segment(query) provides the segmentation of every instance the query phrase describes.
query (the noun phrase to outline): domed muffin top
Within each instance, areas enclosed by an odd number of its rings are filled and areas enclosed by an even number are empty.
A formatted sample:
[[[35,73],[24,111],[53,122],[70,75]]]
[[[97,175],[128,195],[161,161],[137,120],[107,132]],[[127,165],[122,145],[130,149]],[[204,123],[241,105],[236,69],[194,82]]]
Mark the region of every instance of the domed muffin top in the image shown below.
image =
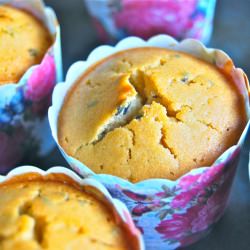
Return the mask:
[[[128,238],[124,228],[118,224],[111,208],[106,204],[98,199],[92,194],[85,191],[84,187],[81,189],[77,186],[65,182],[46,180],[31,180],[32,176],[23,180],[0,184],[0,250],[15,250],[20,249],[31,250],[38,249],[36,250],[75,249],[73,250],[81,249],[90,250],[94,249],[107,250],[123,250],[132,249]]]
[[[5,5],[0,5],[0,84],[17,83],[27,69],[33,65],[40,63],[44,55],[52,43],[52,39],[48,31],[39,20],[30,14],[22,10]]]
[[[191,169],[212,164],[215,159],[229,147],[236,143],[245,125],[245,118],[242,98],[233,83],[215,66],[185,53],[159,48],[148,47],[144,48],[131,49],[117,53],[92,66],[73,86],[69,91],[66,97],[59,116],[58,131],[59,143],[68,154],[77,158],[96,173],[104,173],[116,175],[135,182],[150,178],[161,178],[176,179]]]

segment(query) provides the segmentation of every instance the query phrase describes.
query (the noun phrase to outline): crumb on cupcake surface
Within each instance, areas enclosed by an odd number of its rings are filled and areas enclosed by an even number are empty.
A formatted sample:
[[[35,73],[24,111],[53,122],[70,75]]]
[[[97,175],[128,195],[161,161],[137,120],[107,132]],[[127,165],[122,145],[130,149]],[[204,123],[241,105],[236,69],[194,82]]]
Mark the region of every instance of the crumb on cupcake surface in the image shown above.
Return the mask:
[[[63,183],[50,181],[23,181],[4,185],[0,185],[0,250],[38,250],[75,249],[73,250],[81,249],[90,250],[94,249],[101,250],[123,250],[131,249],[123,230],[116,222],[112,211],[105,205],[90,194]]]
[[[185,53],[165,49],[153,48],[141,48],[127,50],[111,56],[96,64],[83,75],[70,90],[64,102],[59,116],[58,131],[59,143],[69,155],[75,157],[95,172],[116,175],[134,182],[151,178],[160,178],[175,179],[194,168],[211,165],[218,156],[231,146],[237,142],[245,124],[245,119],[242,99],[231,81],[213,65]]]
[[[0,84],[17,83],[27,69],[33,65],[40,63],[44,55],[52,43],[52,39],[48,31],[40,21],[29,13],[22,10],[5,5],[0,5],[0,78]]]

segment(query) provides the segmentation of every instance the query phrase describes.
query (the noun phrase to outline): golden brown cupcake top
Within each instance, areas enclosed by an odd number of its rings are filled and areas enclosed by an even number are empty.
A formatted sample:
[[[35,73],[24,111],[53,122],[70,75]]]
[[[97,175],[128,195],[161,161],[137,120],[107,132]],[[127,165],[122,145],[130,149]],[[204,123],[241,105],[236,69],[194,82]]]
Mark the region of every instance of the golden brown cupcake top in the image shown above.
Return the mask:
[[[6,183],[0,184],[0,250],[41,250],[78,250],[90,250],[94,249],[101,250],[118,250],[137,249],[132,247],[132,242],[128,236],[125,229],[117,222],[110,206],[99,199],[100,195],[94,195],[86,191],[87,189],[76,184],[72,185],[68,180],[61,177],[61,181],[45,180],[32,176],[26,176],[21,182],[20,179]],[[55,179],[59,179],[57,174]]]
[[[27,12],[5,5],[0,5],[0,75],[0,84],[17,83],[27,69],[33,65],[40,63],[45,53],[52,43],[52,39],[48,31],[39,20]]]
[[[68,154],[77,158],[96,173],[104,173],[111,174],[125,178],[135,182],[150,178],[161,178],[176,179],[191,169],[212,164],[216,158],[228,148],[236,143],[245,125],[245,117],[242,99],[234,85],[220,70],[213,65],[185,53],[159,48],[139,48],[124,51],[111,56],[98,63],[88,70],[74,85],[70,90],[65,100],[59,116],[58,131],[59,143]]]

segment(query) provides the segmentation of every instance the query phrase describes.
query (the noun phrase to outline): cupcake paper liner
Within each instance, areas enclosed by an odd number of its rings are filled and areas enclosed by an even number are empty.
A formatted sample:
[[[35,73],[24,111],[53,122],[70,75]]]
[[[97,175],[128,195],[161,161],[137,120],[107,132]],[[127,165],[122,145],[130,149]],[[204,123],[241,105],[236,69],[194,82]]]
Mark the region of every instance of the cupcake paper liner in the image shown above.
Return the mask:
[[[104,186],[96,180],[90,178],[82,179],[76,174],[72,171],[64,167],[53,167],[45,171],[33,166],[21,166],[10,171],[6,176],[0,175],[0,184],[10,180],[14,177],[20,176],[28,174],[36,174],[50,178],[57,181],[59,174],[63,174],[60,181],[65,182],[65,176],[69,177],[72,181],[80,185],[85,187],[85,190],[93,195],[99,200],[103,202],[111,208],[117,224],[122,226],[126,231],[126,232],[129,237],[134,248],[132,249],[145,250],[143,239],[141,234],[139,230],[137,229],[127,208],[122,202],[112,197]]]
[[[38,0],[28,0],[24,1],[12,0],[0,0],[0,4],[8,4],[15,7],[23,9],[28,11],[38,18],[48,29],[51,35],[55,40],[44,56],[40,64],[30,67],[21,78],[18,83],[12,83],[0,85],[0,173],[4,173],[9,169],[14,166],[27,155],[37,155],[39,156],[47,154],[55,145],[50,132],[47,116],[47,112],[51,102],[51,97],[53,89],[56,83],[62,80],[61,43],[60,45],[60,28],[54,11],[50,8],[44,6],[42,1]]]
[[[92,19],[94,25],[102,41],[111,42],[117,41],[127,36],[137,36],[146,39],[154,35],[161,34],[168,34],[178,39],[191,38],[199,39],[206,44],[210,39],[213,27],[213,19],[215,10],[216,0],[190,0],[186,1],[166,0],[161,0],[157,1],[153,0],[142,1],[120,0],[104,0],[100,1],[84,0],[87,9]]]
[[[95,174],[86,166],[74,158],[66,154],[58,142],[57,132],[58,120],[58,116],[62,106],[64,98],[73,84],[91,65],[104,58],[119,51],[131,48],[152,46],[171,49],[185,52],[202,59],[215,65],[232,78],[244,100],[247,119],[248,121],[250,116],[249,95],[249,84],[246,76],[242,70],[235,67],[231,59],[223,51],[215,49],[207,48],[198,41],[191,39],[186,39],[179,43],[171,37],[164,35],[160,35],[151,38],[147,41],[134,37],[127,38],[118,43],[115,47],[107,46],[101,46],[92,51],[87,60],[74,63],[70,68],[67,74],[65,82],[56,86],[53,94],[52,105],[49,110],[49,120],[53,136],[61,152],[72,168],[82,176],[91,176],[105,185],[113,197],[120,199],[127,205],[137,226],[143,234],[147,249],[174,249],[188,245],[197,241],[209,232],[215,222],[219,220],[223,214],[226,207],[228,198],[235,173],[249,126],[248,122],[237,144],[231,147],[227,150],[210,166],[206,166],[192,170],[175,181],[171,181],[166,179],[149,179],[137,183],[133,183],[115,176],[104,174]]]

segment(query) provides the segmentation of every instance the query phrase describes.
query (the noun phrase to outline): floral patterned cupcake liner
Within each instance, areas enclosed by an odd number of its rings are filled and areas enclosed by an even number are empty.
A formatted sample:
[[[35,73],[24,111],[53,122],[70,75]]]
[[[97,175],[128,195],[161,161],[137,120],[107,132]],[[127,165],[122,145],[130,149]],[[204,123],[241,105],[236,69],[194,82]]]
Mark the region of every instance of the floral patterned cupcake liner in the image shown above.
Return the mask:
[[[113,197],[120,199],[126,204],[132,214],[134,221],[143,234],[147,249],[174,249],[188,245],[197,241],[209,232],[214,224],[220,219],[224,212],[239,159],[242,152],[242,146],[246,138],[246,134],[250,123],[248,122],[237,144],[231,147],[227,150],[209,167],[205,166],[197,169],[192,170],[175,181],[171,181],[166,179],[150,179],[134,184],[126,180],[115,176],[104,174],[95,174],[86,166],[74,158],[66,154],[63,149],[59,144],[57,135],[58,117],[64,98],[71,87],[82,74],[90,67],[98,61],[119,51],[131,48],[153,46],[172,49],[185,52],[202,59],[215,65],[232,78],[244,100],[247,119],[249,120],[250,115],[249,94],[249,84],[246,76],[242,70],[235,67],[231,59],[221,50],[205,48],[199,41],[191,39],[186,39],[179,43],[171,37],[164,35],[160,35],[151,38],[147,41],[134,37],[127,38],[118,43],[115,47],[107,46],[101,46],[92,51],[86,61],[77,62],[72,65],[68,72],[64,83],[57,85],[53,93],[52,104],[49,110],[49,120],[53,136],[65,158],[73,169],[83,176],[91,176],[105,185]]]
[[[0,86],[0,173],[4,173],[27,155],[42,155],[46,154],[54,147],[54,143],[50,131],[47,118],[47,112],[51,102],[51,97],[53,89],[56,83],[62,80],[61,43],[60,45],[60,28],[54,11],[50,8],[44,6],[41,0],[28,0],[24,1],[12,0],[3,0],[0,4],[5,3],[28,11],[40,19],[48,29],[54,39],[54,42],[47,52],[39,65],[35,65],[27,70],[18,83],[11,83]]]
[[[47,178],[51,180],[57,180],[57,182],[59,177],[61,182],[69,181],[85,187],[85,190],[89,192],[100,200],[106,203],[111,208],[116,220],[116,223],[120,225],[125,229],[127,234],[133,245],[134,249],[141,250],[145,249],[143,240],[142,236],[140,232],[136,227],[128,210],[126,206],[120,201],[111,197],[111,196],[107,190],[102,184],[95,180],[91,178],[83,179],[76,174],[72,171],[64,167],[53,167],[46,171],[40,169],[32,166],[21,166],[10,171],[6,176],[0,175],[0,184],[22,175],[25,176],[28,174],[37,174],[39,180],[39,176]],[[66,180],[65,176],[71,179]],[[32,176],[37,179],[37,177]]]
[[[117,41],[127,36],[136,36],[147,39],[154,35],[161,34],[168,34],[178,39],[191,38],[199,39],[206,44],[209,40],[212,32],[214,11],[215,10],[216,0],[178,0],[180,1],[172,0],[145,0],[103,0],[101,1],[85,0],[86,7],[92,17],[93,23],[102,40],[110,42]]]

